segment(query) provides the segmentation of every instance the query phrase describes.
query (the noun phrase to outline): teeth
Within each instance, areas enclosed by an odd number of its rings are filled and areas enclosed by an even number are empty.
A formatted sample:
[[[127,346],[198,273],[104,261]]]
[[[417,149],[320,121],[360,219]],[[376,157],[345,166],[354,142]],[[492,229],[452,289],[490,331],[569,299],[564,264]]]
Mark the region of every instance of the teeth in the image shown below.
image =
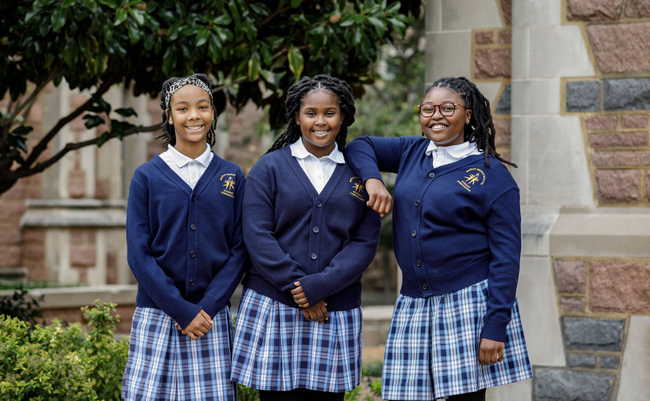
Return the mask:
[[[316,134],[322,135],[323,134],[327,134],[325,133],[329,132],[329,130],[325,131],[312,131]]]
[[[446,125],[438,124],[434,124],[436,125],[431,126],[431,128],[436,129],[441,129],[446,128]]]
[[[203,126],[204,125],[201,125],[197,126],[187,126],[186,128],[190,130],[198,130],[202,128]]]

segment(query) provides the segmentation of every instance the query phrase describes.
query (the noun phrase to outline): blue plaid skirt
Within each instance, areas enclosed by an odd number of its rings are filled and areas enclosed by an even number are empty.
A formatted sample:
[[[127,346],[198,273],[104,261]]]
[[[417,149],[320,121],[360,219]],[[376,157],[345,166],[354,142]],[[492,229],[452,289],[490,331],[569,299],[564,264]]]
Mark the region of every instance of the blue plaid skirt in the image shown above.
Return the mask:
[[[361,309],[329,312],[329,320],[322,324],[307,321],[299,308],[290,307],[249,289],[245,289],[240,305],[236,323],[235,336],[233,349],[232,380],[245,386],[268,391],[288,391],[298,388],[338,393],[351,390],[359,386],[361,373],[362,323]]]
[[[503,361],[489,366],[480,365],[478,359],[480,333],[484,323],[488,290],[487,279],[471,286],[449,294],[424,298],[415,298],[399,295],[396,302],[387,340],[382,381],[382,398],[389,400],[432,400],[459,394],[475,392],[481,389],[515,382],[532,378],[532,373],[522,327],[517,300],[512,309],[512,319],[507,327]]]
[[[130,348],[122,385],[122,398],[126,400],[210,400],[215,401],[226,400],[235,401],[235,388],[230,379],[232,330],[229,306],[222,309],[213,319],[213,327],[204,337],[194,340],[180,332],[174,325],[175,321],[159,309],[137,307],[134,313],[130,337]]]

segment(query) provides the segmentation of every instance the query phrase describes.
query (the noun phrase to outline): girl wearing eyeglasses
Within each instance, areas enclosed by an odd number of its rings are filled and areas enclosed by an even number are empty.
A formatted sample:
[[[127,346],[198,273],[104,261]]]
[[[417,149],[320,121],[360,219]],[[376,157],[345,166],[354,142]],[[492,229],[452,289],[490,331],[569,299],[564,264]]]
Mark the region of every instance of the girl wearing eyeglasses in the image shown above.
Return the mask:
[[[381,179],[380,171],[397,173],[394,191],[393,232],[394,250],[403,275],[402,287],[396,303],[387,341],[382,382],[382,398],[389,400],[432,400],[446,397],[450,401],[485,400],[485,388],[525,380],[532,377],[516,296],[521,246],[519,190],[506,165],[517,166],[499,156],[495,148],[495,132],[489,102],[472,82],[462,77],[440,79],[427,89],[419,109],[423,137],[362,137],[348,144],[346,159],[365,183],[369,196],[368,205],[383,216],[391,210],[392,200]]]

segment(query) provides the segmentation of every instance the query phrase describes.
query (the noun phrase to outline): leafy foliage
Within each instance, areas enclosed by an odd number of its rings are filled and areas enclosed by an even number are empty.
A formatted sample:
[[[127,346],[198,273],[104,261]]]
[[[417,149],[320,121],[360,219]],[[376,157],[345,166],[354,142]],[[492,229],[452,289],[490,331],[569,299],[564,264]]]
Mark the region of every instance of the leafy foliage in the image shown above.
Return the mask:
[[[361,95],[364,84],[373,83],[374,75],[368,66],[377,59],[379,45],[391,41],[395,34],[404,35],[408,23],[407,14],[420,14],[421,0],[406,0],[390,3],[386,0],[322,0],[318,1],[276,0],[252,2],[241,0],[160,1],[146,3],[141,0],[18,0],[1,3],[0,9],[0,99],[9,94],[10,101],[0,121],[0,194],[19,179],[41,171],[61,158],[65,152],[139,132],[152,131],[160,126],[140,127],[123,121],[123,117],[133,114],[131,109],[114,110],[101,98],[114,84],[123,84],[135,93],[155,96],[166,78],[200,72],[210,75],[215,85],[214,98],[217,111],[221,113],[229,102],[238,110],[251,100],[260,107],[270,105],[270,123],[274,127],[284,124],[282,92],[302,75],[331,74],[350,82]],[[34,100],[48,83],[60,84],[64,79],[72,89],[92,90],[94,97],[63,118],[29,151],[28,135],[32,128],[24,124]],[[46,161],[37,162],[49,143],[67,123],[84,114],[88,129],[106,124],[105,132],[94,139],[69,145]],[[15,169],[10,169],[15,161],[19,166]]]
[[[16,318],[31,325],[36,325],[38,318],[43,318],[43,311],[39,305],[39,301],[43,300],[42,295],[38,300],[28,295],[28,291],[22,288],[20,288],[15,290],[13,295],[9,296],[0,297],[0,315]]]
[[[16,401],[27,400],[116,400],[120,398],[122,376],[128,353],[128,341],[114,341],[112,333],[120,316],[111,315],[115,310],[115,304],[96,302],[95,307],[84,311],[84,317],[89,320],[89,332],[85,334],[79,324],[74,324],[64,327],[59,320],[48,326],[37,326],[30,332],[29,323],[0,314],[0,399]]]

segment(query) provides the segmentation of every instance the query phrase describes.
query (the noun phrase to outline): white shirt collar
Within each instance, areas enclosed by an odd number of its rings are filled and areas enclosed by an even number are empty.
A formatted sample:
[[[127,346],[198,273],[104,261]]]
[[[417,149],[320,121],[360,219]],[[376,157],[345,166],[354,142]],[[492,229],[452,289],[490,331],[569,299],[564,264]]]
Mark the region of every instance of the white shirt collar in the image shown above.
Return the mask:
[[[457,145],[453,145],[449,146],[439,147],[431,140],[425,152],[427,156],[431,156],[433,152],[437,149],[441,149],[447,153],[455,159],[461,159],[468,156],[472,154],[476,154],[479,152],[476,143],[471,142],[467,141]]]
[[[303,142],[301,137],[298,140],[290,145],[291,153],[293,157],[300,159],[304,159],[310,156],[315,157],[314,155],[307,150]],[[338,146],[335,142],[335,147],[329,155],[324,156],[319,159],[324,159],[326,158],[338,164],[344,164],[345,160],[342,152],[338,151]]]
[[[206,150],[199,156],[194,160],[175,149],[172,145],[168,144],[168,153],[173,161],[179,168],[183,167],[193,160],[201,164],[202,166],[207,167],[211,160],[211,149],[210,145],[206,143]]]

